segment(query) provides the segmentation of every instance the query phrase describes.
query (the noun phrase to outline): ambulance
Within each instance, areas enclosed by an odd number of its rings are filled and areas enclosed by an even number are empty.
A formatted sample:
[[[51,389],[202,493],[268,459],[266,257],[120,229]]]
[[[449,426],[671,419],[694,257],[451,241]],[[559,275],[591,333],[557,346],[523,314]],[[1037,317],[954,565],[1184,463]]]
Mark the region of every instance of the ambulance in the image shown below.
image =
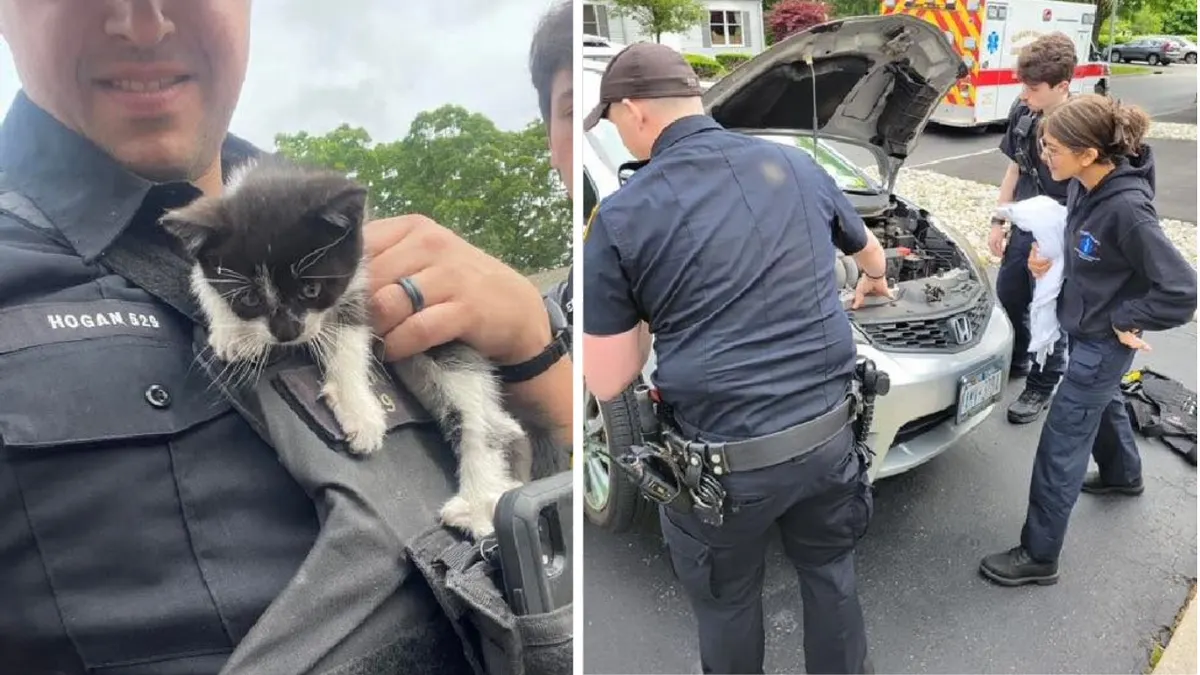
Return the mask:
[[[1020,94],[1021,84],[1015,76],[1019,50],[1038,36],[1057,31],[1069,36],[1075,43],[1078,62],[1070,88],[1072,93],[1092,92],[1107,94],[1110,75],[1109,63],[1094,60],[1091,45],[1092,28],[1097,19],[1096,5],[1052,0],[882,0],[881,14],[903,13],[911,15],[938,26],[971,70],[948,94],[929,121],[940,125],[968,128],[1005,123]]]

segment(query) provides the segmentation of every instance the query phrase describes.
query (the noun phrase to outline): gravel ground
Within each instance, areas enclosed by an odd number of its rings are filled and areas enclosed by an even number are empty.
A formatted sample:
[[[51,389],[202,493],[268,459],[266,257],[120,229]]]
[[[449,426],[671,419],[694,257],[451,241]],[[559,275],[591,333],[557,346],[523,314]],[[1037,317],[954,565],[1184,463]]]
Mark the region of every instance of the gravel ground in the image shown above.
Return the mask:
[[[968,239],[984,257],[995,265],[1000,261],[987,251],[987,237],[998,194],[998,187],[948,176],[931,171],[916,169],[903,169],[898,179],[896,192],[934,214],[938,219],[954,228]],[[1194,267],[1197,263],[1196,244],[1196,224],[1164,218],[1161,223],[1170,239]]]
[[[1150,139],[1197,140],[1197,125],[1193,124],[1186,124],[1162,122],[1152,122],[1146,138]]]

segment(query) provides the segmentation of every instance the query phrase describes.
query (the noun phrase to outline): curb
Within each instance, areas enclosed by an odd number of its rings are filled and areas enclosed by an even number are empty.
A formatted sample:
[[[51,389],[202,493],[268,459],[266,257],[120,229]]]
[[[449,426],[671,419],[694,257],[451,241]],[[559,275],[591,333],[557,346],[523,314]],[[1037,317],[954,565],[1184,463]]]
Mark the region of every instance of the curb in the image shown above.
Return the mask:
[[[1181,618],[1155,667],[1151,672],[1155,675],[1180,675],[1197,673],[1197,612],[1194,594],[1189,600]]]

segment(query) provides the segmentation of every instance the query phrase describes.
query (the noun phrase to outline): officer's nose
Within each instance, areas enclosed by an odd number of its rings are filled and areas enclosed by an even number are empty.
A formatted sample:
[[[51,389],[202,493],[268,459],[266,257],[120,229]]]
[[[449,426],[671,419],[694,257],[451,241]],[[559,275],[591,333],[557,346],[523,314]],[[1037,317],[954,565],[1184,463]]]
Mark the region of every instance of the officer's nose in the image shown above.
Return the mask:
[[[163,41],[166,37],[175,31],[175,24],[163,13],[163,0],[109,0],[109,14],[105,23],[105,30],[111,36],[122,38],[136,47],[153,48]]]
[[[300,337],[303,327],[302,322],[290,312],[283,309],[281,309],[272,315],[269,321],[269,329],[274,338],[281,343],[289,343]]]

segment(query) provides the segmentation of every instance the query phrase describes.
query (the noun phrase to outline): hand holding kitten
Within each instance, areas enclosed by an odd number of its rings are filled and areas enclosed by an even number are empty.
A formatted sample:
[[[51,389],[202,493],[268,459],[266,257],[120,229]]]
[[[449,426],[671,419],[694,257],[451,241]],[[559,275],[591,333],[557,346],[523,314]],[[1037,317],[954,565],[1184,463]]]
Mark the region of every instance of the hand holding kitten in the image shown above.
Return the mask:
[[[373,329],[383,339],[387,359],[399,360],[457,338],[499,364],[515,364],[538,355],[550,341],[549,319],[541,296],[534,284],[516,271],[472,245],[448,229],[421,215],[407,215],[371,222],[364,229],[364,245],[369,258],[369,293]],[[415,315],[408,295],[396,284],[403,277],[410,277],[425,299],[425,308]]]

